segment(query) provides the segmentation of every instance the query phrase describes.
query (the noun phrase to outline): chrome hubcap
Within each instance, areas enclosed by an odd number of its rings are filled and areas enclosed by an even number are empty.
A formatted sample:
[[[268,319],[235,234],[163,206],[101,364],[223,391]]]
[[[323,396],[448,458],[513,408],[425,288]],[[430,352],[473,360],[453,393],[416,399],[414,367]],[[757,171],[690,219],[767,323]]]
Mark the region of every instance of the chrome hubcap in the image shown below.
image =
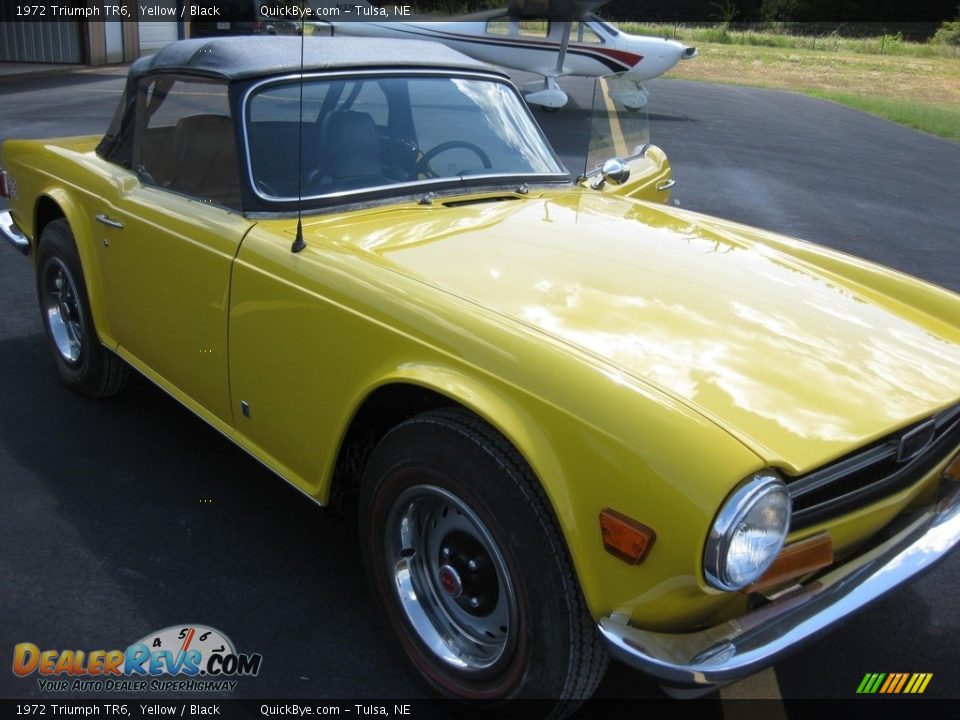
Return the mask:
[[[508,658],[515,642],[517,619],[516,599],[503,556],[485,525],[461,499],[443,488],[420,484],[400,494],[388,517],[385,545],[387,568],[391,570],[398,599],[414,631],[433,654],[446,664],[461,671],[474,672],[488,670]]]
[[[53,258],[46,266],[42,283],[44,311],[46,314],[51,335],[58,351],[65,361],[76,364],[80,357],[84,332],[82,316],[79,309],[79,302],[75,283],[67,267],[57,258]]]
[[[438,577],[441,587],[451,597],[455,599],[462,595],[462,583],[458,574],[455,569],[448,565],[444,565],[439,569]]]

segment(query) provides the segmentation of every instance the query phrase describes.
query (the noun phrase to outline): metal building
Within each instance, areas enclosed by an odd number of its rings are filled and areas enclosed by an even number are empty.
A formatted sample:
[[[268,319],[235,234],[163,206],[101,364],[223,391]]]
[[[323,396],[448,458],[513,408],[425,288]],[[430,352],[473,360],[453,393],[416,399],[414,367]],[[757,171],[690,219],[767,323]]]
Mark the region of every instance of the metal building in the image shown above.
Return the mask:
[[[143,19],[138,17],[138,5],[125,0],[116,4],[128,6],[131,19],[126,21],[97,19],[53,19],[46,17],[35,20],[26,19],[20,14],[24,6],[11,0],[0,0],[0,62],[71,64],[98,65],[131,61],[142,55],[155,52],[168,43],[187,36],[188,29],[182,20]],[[171,8],[177,18],[184,0],[151,0],[151,5]]]

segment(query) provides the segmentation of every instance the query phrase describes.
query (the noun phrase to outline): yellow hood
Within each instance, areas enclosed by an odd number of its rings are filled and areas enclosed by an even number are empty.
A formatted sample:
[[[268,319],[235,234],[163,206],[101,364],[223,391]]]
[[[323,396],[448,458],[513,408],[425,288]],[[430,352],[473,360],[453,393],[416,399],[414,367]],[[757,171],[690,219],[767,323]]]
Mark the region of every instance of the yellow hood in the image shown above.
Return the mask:
[[[683,213],[585,192],[453,207],[435,206],[431,211],[376,213],[369,226],[346,225],[340,238],[374,255],[393,268],[569,343],[691,404],[742,439],[763,456],[793,472],[806,471],[955,401],[960,395],[960,331],[944,338],[941,323],[918,324],[895,311],[897,304],[870,299],[813,266],[772,247],[699,223]]]

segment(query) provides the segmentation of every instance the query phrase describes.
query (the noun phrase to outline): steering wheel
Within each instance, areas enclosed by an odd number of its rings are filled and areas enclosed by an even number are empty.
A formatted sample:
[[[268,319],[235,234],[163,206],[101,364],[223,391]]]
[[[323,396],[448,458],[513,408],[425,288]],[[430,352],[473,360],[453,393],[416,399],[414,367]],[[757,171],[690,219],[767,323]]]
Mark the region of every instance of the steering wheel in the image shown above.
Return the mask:
[[[418,160],[414,170],[414,176],[418,176],[424,174],[430,177],[439,177],[429,169],[429,164],[437,155],[450,150],[459,148],[467,150],[476,155],[485,169],[492,169],[492,164],[489,157],[482,148],[470,142],[461,140],[454,140],[439,144],[428,151]]]

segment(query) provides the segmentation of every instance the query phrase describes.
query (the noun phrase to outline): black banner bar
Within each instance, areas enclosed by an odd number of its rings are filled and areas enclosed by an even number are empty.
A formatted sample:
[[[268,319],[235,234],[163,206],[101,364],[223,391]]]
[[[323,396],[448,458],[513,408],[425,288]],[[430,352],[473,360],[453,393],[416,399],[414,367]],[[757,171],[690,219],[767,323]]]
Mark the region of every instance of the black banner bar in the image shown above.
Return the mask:
[[[521,0],[405,0],[147,0],[0,0],[0,21],[57,22],[83,20],[90,21],[193,22],[197,21],[248,22],[269,20],[293,22],[313,21],[360,22],[376,21],[447,20],[485,11],[511,13],[519,17],[577,21],[583,17],[582,7],[569,0],[541,0],[524,5]],[[769,23],[822,23],[890,25],[908,23],[937,23],[955,18],[958,13],[957,0],[927,0],[923,2],[891,2],[887,0],[863,0],[841,3],[830,0],[797,0],[791,3],[776,3],[763,0],[741,0],[725,3],[712,0],[610,0],[602,3],[588,3],[604,19],[627,22],[686,23],[723,23],[732,27]]]
[[[475,703],[467,705],[437,700],[382,699],[290,700],[267,699],[227,700],[162,700],[146,698],[138,700],[84,699],[46,699],[0,700],[0,717],[8,719],[79,717],[114,718],[118,720],[155,720],[159,718],[260,718],[290,720],[294,718],[344,718],[360,720],[450,720],[454,719],[533,720],[551,715],[558,707],[555,701],[514,701],[506,703]],[[818,720],[840,714],[847,720],[900,720],[906,716],[934,720],[955,718],[960,705],[959,700],[938,700],[915,698],[870,696],[838,700],[669,700],[658,698],[596,699],[565,707],[573,720],[675,717],[679,713],[702,720],[722,720],[735,717],[739,720],[764,720],[785,715],[788,720]]]

